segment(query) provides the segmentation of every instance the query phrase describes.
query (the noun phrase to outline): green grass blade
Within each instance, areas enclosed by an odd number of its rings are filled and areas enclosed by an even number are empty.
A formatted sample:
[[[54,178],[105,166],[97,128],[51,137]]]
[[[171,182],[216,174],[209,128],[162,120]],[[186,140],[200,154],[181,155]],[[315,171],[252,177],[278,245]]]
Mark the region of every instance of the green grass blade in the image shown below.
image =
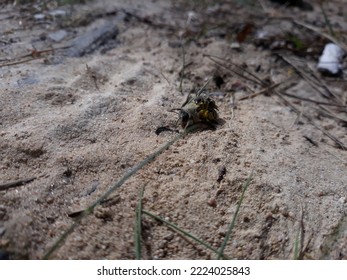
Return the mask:
[[[324,3],[323,2],[325,1],[320,1],[319,4],[319,6],[321,10],[324,20],[329,30],[330,35],[334,37],[336,37],[329,19],[327,15],[324,7]]]
[[[201,245],[205,247],[213,252],[217,254],[219,254],[219,252],[214,248],[205,242],[196,237],[188,232],[169,222],[162,218],[144,210],[141,212],[163,223],[169,227],[185,236],[186,236],[192,239]],[[228,259],[228,257],[223,254],[220,254],[220,256],[224,259]]]
[[[300,252],[299,248],[300,240],[300,227],[297,232],[295,241],[294,246],[294,260],[298,260],[299,258]]]
[[[218,253],[218,258],[219,260],[224,253],[225,248],[229,240],[233,229],[235,225],[238,214],[246,191],[251,182],[253,174],[253,170],[250,175],[247,179],[245,183],[243,184],[241,196],[238,203],[236,210],[234,214],[231,222],[228,229],[227,233],[221,246]]]
[[[140,260],[141,258],[141,228],[142,208],[142,202],[144,191],[144,186],[143,186],[140,191],[138,204],[136,209],[135,222],[135,255],[137,260]]]

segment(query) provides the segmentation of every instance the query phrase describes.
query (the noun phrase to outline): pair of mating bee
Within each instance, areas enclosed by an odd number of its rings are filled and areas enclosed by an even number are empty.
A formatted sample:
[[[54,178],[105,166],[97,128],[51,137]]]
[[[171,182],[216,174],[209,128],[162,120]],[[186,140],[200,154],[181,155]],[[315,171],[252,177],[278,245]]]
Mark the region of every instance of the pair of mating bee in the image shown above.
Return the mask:
[[[208,126],[213,129],[215,129],[218,122],[218,108],[214,100],[207,93],[203,92],[205,88],[209,81],[196,93],[189,94],[186,100],[183,104],[180,109],[173,109],[179,111],[179,120],[178,120],[181,124],[182,128],[185,129],[195,124],[204,124]]]

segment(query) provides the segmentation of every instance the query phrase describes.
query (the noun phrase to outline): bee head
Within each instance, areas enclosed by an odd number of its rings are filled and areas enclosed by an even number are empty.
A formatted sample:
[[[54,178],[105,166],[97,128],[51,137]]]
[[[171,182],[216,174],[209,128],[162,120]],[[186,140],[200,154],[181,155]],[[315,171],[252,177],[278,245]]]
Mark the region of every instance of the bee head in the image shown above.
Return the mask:
[[[202,102],[204,100],[200,97],[198,97],[194,99],[195,104],[198,104]]]
[[[181,121],[181,125],[184,129],[186,127],[190,117],[189,113],[182,109],[181,109],[179,114],[179,118]]]

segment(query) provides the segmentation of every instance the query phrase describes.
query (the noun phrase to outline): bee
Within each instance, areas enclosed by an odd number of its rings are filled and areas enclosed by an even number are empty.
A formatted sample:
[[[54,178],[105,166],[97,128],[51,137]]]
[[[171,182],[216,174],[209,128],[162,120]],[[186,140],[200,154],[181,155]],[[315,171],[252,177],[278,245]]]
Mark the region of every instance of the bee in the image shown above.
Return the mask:
[[[219,124],[218,108],[215,102],[208,93],[204,92],[205,88],[211,79],[209,79],[202,88],[201,88],[195,93],[190,93],[181,107],[172,109],[171,111],[179,111],[177,123],[180,122],[181,126],[184,130],[193,125],[197,125],[201,124],[206,125],[215,130],[217,124]]]
[[[205,124],[214,129],[218,123],[218,108],[214,100],[206,93],[202,93],[202,90],[199,90],[197,93],[188,95],[186,100],[179,110],[179,120],[181,124],[182,128],[186,129],[188,127],[194,124]]]

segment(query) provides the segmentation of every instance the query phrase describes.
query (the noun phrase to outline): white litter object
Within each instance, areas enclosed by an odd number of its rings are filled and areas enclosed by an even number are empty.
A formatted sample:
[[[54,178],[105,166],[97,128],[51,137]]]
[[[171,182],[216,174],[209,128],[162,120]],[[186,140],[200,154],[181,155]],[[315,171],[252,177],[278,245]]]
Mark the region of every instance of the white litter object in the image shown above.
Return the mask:
[[[317,66],[318,70],[324,74],[336,76],[341,74],[342,72],[342,66],[340,62],[345,54],[344,50],[337,45],[332,43],[330,43],[325,46],[323,53],[319,59],[319,62]]]

